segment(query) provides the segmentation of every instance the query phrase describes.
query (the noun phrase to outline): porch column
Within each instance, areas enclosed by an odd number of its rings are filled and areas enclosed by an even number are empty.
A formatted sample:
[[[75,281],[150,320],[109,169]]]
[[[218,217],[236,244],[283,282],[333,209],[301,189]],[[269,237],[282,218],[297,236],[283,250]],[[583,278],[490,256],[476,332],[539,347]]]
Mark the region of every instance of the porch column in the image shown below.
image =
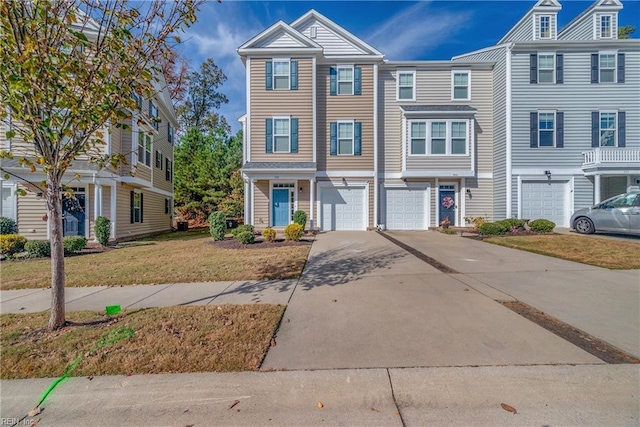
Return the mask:
[[[249,180],[244,180],[244,220],[245,224],[249,224],[250,222],[250,203],[249,199],[250,195],[250,185]]]
[[[115,182],[110,189],[110,211],[111,231],[110,238],[116,239],[116,220],[117,216],[116,201],[117,197],[116,191],[117,193],[117,186]]]
[[[439,217],[439,210],[440,205],[439,200],[439,178],[435,178],[435,204],[434,202],[435,208],[435,225],[437,228],[440,224]]]
[[[310,228],[312,231],[315,227],[314,220],[314,206],[315,200],[314,202],[315,196],[315,178],[309,179],[310,183],[310,200],[309,204],[310,208]]]
[[[98,217],[102,215],[102,185],[95,183],[94,186],[94,213],[93,217],[94,225],[96,220],[97,222]],[[98,237],[94,236],[94,241],[97,242],[97,238]]]
[[[466,214],[466,199],[467,195],[466,190],[466,178],[461,178],[460,195],[459,194],[460,202],[460,208],[458,212],[459,220],[459,226],[465,226],[466,224],[465,218]]]
[[[254,196],[255,188],[254,190],[255,180],[251,178],[249,188],[250,186],[250,220],[249,224],[250,224],[255,226],[254,222],[254,218],[255,206],[254,207],[255,199],[255,194]]]
[[[601,199],[601,176],[597,173],[594,177],[594,204],[600,203]]]

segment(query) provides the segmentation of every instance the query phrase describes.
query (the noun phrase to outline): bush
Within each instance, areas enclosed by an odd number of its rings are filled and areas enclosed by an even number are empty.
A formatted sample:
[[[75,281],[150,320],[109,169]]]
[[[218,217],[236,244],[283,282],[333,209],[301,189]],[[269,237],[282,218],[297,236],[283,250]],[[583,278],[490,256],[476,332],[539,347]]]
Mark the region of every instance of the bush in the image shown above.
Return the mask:
[[[110,234],[111,223],[109,219],[103,216],[97,218],[94,228],[95,233],[97,241],[103,246],[107,245],[109,240]]]
[[[245,224],[240,226],[236,228],[231,231],[232,235],[237,238],[238,234],[240,234],[246,232],[250,232],[255,235],[254,225]]]
[[[241,243],[246,245],[249,244],[253,244],[255,241],[255,233],[251,231],[247,230],[246,230],[238,232],[235,236],[235,238]]]
[[[67,236],[63,238],[63,247],[65,253],[73,253],[81,251],[85,247],[87,243],[87,238],[80,236]]]
[[[453,229],[447,228],[443,228],[439,229],[439,231],[444,234],[452,235],[456,235],[457,233],[457,231]]]
[[[267,242],[271,242],[275,241],[276,237],[276,232],[273,228],[269,227],[263,230],[261,234]]]
[[[482,235],[500,235],[506,233],[507,229],[504,225],[497,223],[485,222],[478,228],[478,232]]]
[[[298,224],[302,226],[303,230],[305,228],[307,220],[307,215],[304,211],[300,210],[296,210],[293,214],[292,218],[293,222]]]
[[[525,226],[525,222],[522,220],[514,218],[508,218],[510,219],[506,219],[499,221],[497,221],[497,223],[502,225],[508,230],[506,231],[510,231],[514,229],[520,230],[524,230]]]
[[[226,217],[225,213],[221,212],[213,212],[208,218],[210,230],[210,233],[214,240],[219,241],[223,240],[227,230],[226,225]]]
[[[536,220],[529,222],[529,227],[531,231],[543,233],[552,232],[556,225],[555,223],[549,220],[543,219],[536,219]]]
[[[24,248],[27,241],[26,238],[18,234],[4,234],[0,236],[0,254],[10,256],[24,251]]]
[[[25,245],[25,249],[26,249],[30,257],[36,258],[43,257],[49,257],[51,253],[50,241],[46,240],[34,240],[28,241]]]
[[[297,223],[293,223],[286,226],[284,230],[285,239],[289,241],[299,241],[302,236],[304,232],[303,226]]]
[[[16,223],[13,219],[5,217],[0,217],[0,235],[18,234],[18,228]]]
[[[218,210],[225,213],[228,217],[232,218],[239,217],[243,215],[244,207],[244,197],[239,194],[231,194],[226,196],[222,199],[218,205]]]
[[[466,217],[464,218],[467,223],[473,223],[474,227],[476,231],[478,230],[480,226],[486,222],[486,219],[483,217]]]

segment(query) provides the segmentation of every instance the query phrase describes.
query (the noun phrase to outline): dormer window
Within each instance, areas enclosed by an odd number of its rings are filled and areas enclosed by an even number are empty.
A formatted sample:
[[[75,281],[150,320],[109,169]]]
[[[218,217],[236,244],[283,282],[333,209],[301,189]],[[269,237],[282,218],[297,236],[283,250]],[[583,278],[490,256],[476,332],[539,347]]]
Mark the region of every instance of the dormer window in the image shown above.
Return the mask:
[[[539,38],[542,39],[550,39],[551,37],[551,16],[547,15],[543,15],[539,16]]]
[[[600,32],[601,38],[612,38],[612,16],[610,15],[601,15],[600,18]]]

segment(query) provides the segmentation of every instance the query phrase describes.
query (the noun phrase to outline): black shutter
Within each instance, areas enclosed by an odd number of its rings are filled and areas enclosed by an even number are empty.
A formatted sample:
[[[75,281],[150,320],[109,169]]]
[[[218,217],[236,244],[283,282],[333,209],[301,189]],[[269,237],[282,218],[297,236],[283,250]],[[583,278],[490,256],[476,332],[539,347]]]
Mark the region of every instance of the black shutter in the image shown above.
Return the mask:
[[[625,54],[623,53],[618,53],[617,67],[617,82],[620,83],[625,83]]]
[[[330,125],[330,155],[337,155],[337,122],[331,122]]]
[[[618,111],[618,147],[626,147],[626,113],[622,111]]]
[[[273,80],[272,82],[273,70],[272,72],[273,65],[272,61],[266,61],[265,64],[265,89],[268,90],[272,90],[273,88]]]
[[[591,113],[592,117],[591,134],[592,132],[592,147],[596,148],[599,147],[599,111],[595,111]]]
[[[270,118],[266,118],[265,121],[265,152],[268,153],[272,153],[273,151],[273,120]]]
[[[562,112],[556,112],[556,148],[564,148],[564,113]]]
[[[135,216],[134,215],[134,191],[130,191],[130,223],[134,223]]]
[[[599,83],[599,55],[596,53],[591,55],[591,83]]]
[[[538,61],[537,54],[531,54],[530,57],[530,83],[533,84],[537,84],[538,80]]]
[[[530,147],[533,148],[538,148],[538,113],[536,112],[531,112],[530,115]]]
[[[143,221],[143,193],[140,193],[140,223],[144,222]]]
[[[556,83],[559,84],[563,84],[563,54],[556,54]]]

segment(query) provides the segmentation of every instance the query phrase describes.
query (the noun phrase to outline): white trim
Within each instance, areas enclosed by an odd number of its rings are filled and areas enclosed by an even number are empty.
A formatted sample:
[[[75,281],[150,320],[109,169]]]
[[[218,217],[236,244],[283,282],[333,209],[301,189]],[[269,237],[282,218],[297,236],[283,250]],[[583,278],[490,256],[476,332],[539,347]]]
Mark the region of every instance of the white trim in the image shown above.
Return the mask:
[[[570,179],[569,185],[570,199],[570,208],[569,213],[571,214],[576,211],[575,206],[575,196],[574,198],[575,192],[575,178],[573,175]],[[569,217],[569,221],[570,223],[570,219]],[[568,225],[571,226],[571,224]]]
[[[509,218],[512,216],[511,200],[512,196],[512,66],[511,57],[514,44],[512,42],[505,51],[506,57],[506,122],[505,126],[506,138],[506,162],[505,166],[506,170],[505,174],[506,186],[506,217]]]
[[[472,79],[471,69],[455,69],[455,68],[451,70],[451,101],[470,101],[472,97],[471,91],[472,89],[472,83],[471,79]],[[455,74],[467,74],[467,98],[455,98],[455,84],[454,80],[455,78]]]
[[[138,112],[134,111],[132,114],[131,139],[131,164],[132,170],[138,163],[138,135],[139,131],[138,126]]]
[[[557,127],[556,110],[537,110],[537,118],[538,122],[537,126],[538,130],[538,149],[547,149],[556,148],[557,131]],[[552,146],[545,145],[541,145],[541,139],[542,132],[548,132],[548,130],[542,130],[540,126],[541,114],[553,114]]]
[[[402,115],[402,172],[405,172],[407,170],[408,136],[407,137],[408,131],[408,121],[405,115]]]
[[[438,200],[439,196],[439,178],[435,177],[434,194],[434,201],[435,211],[434,220],[435,226],[439,226],[439,204]]]
[[[593,203],[596,204],[600,203],[602,201],[601,192],[601,176],[600,174],[596,174],[595,176],[594,174],[594,194]]]
[[[460,179],[460,209],[459,213],[460,218],[464,223],[464,219],[466,216],[466,177],[465,179],[464,177]]]
[[[269,180],[269,184],[268,223],[269,227],[275,227],[273,215],[273,190],[289,190],[288,204],[291,204],[291,195],[293,192],[293,206],[289,206],[287,225],[292,223],[292,215],[298,208],[298,180],[284,179],[276,179],[272,180]],[[294,186],[292,187],[274,187],[274,184],[289,184]]]
[[[537,74],[536,79],[537,77],[537,84],[556,84],[556,52],[550,52],[538,52],[537,55],[538,67]],[[540,65],[540,56],[551,56],[553,59],[553,63],[551,69],[550,69],[552,77],[552,82],[541,82],[540,77],[541,66]],[[550,70],[545,68],[546,71]]]
[[[517,178],[517,218],[520,219],[522,218],[522,176],[518,175]],[[507,214],[506,218],[511,218],[511,216]]]
[[[440,186],[446,185],[449,186],[454,186],[455,203],[454,212],[454,226],[459,226],[460,221],[460,217],[458,208],[460,201],[460,195],[459,186],[458,182],[452,181],[439,181],[436,187],[436,204],[438,211],[438,215],[436,218],[437,226],[441,225],[440,224],[439,215],[439,210],[440,200],[439,196]],[[449,191],[448,189],[444,191]]]
[[[313,229],[312,230],[316,228],[314,212],[315,211],[314,207],[315,201],[315,185],[316,183],[315,178],[311,178],[310,180],[309,178],[310,193],[309,204],[310,210],[309,214],[310,218],[309,217],[310,223],[310,229]]]
[[[603,50],[598,52],[598,84],[618,84],[618,50]],[[602,68],[600,61],[602,55],[612,55],[614,59],[613,77],[613,81],[609,82],[601,82]],[[609,68],[606,69],[609,70]]]
[[[619,125],[618,110],[599,110],[598,123],[598,144],[599,142],[598,148],[618,148],[619,129]],[[614,146],[605,146],[601,145],[602,141],[601,134],[603,130],[601,126],[602,122],[602,113],[607,114],[614,114],[615,118],[615,126],[613,130],[614,132]]]
[[[374,155],[374,187],[373,204],[374,208],[373,215],[373,225],[377,227],[379,220],[379,198],[378,175],[378,152],[379,148],[378,145],[378,65],[374,63],[373,70],[373,79],[374,83],[373,92],[373,133]],[[414,78],[414,87],[415,85],[415,76]]]
[[[476,171],[476,149],[475,138],[476,140],[475,127],[476,119],[474,115],[473,119],[470,119],[468,125],[469,127],[468,131],[469,135],[467,135],[467,141],[469,152],[471,159],[471,170],[474,174]]]
[[[245,179],[244,182],[244,219],[247,224],[251,224],[250,211],[250,204],[249,199],[250,185],[249,180]]]
[[[431,157],[469,157],[474,158],[470,149],[471,134],[470,119],[442,119],[434,118],[432,119],[410,119],[408,125],[406,146],[407,144],[408,157],[426,158]],[[413,154],[411,151],[411,144],[412,136],[410,128],[413,123],[425,123],[425,154]],[[445,154],[431,154],[432,144],[432,123],[445,123]],[[452,133],[452,125],[454,122],[459,123],[465,123],[465,153],[459,154],[453,154],[452,151],[453,138]]]
[[[512,168],[512,174],[517,175],[544,176],[546,170],[550,171],[552,178],[556,175],[575,175],[582,176],[583,172],[581,168],[552,168],[549,167],[545,168]]]
[[[251,39],[246,42],[237,49],[237,52],[241,55],[253,50],[260,50],[264,48],[252,48],[251,46],[265,39],[274,34],[281,29],[285,33],[291,36],[309,49],[309,47],[321,50],[322,47],[302,34],[297,30],[291,26],[280,20]],[[290,49],[289,47],[284,49]]]
[[[247,144],[246,158],[246,162],[249,162],[251,159],[251,140],[250,136],[251,132],[251,92],[250,76],[251,64],[251,59],[249,56],[246,60],[246,79],[246,117],[245,121],[246,131],[245,136]]]
[[[411,102],[416,101],[417,86],[416,77],[416,70],[407,69],[403,69],[399,68],[396,72],[396,102]],[[400,99],[400,74],[408,74],[412,75],[412,97],[409,99]],[[377,82],[377,79],[374,79],[374,82]]]
[[[285,116],[275,116],[271,117],[272,119],[272,154],[286,154],[291,153],[291,115],[287,115]],[[286,120],[288,123],[288,149],[284,151],[276,151],[276,145],[275,141],[276,135],[275,128],[276,130],[276,123],[275,125],[276,120]],[[283,136],[282,134],[278,136]]]
[[[535,20],[534,18],[533,29],[534,35],[533,40],[549,40],[553,39],[554,32],[552,26],[552,19],[553,15],[548,14],[544,13],[534,14]],[[549,19],[549,37],[542,37],[541,26],[541,18],[548,17]],[[536,35],[536,26],[538,30]]]
[[[597,40],[598,39],[597,22],[597,14],[594,13],[592,16],[592,32],[593,40]]]
[[[278,57],[274,56],[272,59],[272,90],[276,91],[280,91],[291,90],[291,57]],[[283,63],[288,63],[288,71],[286,75],[288,84],[286,88],[277,89],[275,84],[276,80],[275,65],[276,62]],[[282,74],[279,76],[283,76]]]
[[[355,64],[336,64],[334,66],[336,70],[336,96],[353,96],[355,92]],[[351,69],[351,93],[340,93],[340,72],[339,74],[340,69]],[[343,82],[347,82],[346,80]]]
[[[111,131],[111,122],[107,120],[106,127],[107,127],[106,132],[106,136],[105,140],[106,144],[105,149],[105,154],[110,155],[111,155],[112,144]]]
[[[116,230],[117,208],[117,187],[114,182],[114,184],[110,186],[110,214],[111,228],[110,237],[116,239]]]
[[[491,172],[478,172],[476,175],[477,179],[493,179],[493,173]]]
[[[365,178],[370,178],[374,177],[374,171],[361,171],[349,170],[347,171],[319,171],[315,174],[316,178],[337,178],[344,177]]]
[[[0,179],[0,189],[9,188],[11,194],[10,196],[12,199],[12,218],[18,224],[17,207],[17,193],[16,195],[17,187],[17,183],[4,181],[1,177]],[[2,212],[2,206],[1,193],[0,196],[0,216]]]
[[[317,79],[316,60],[315,55],[312,59],[312,133],[313,131],[312,140],[313,151],[312,154],[312,161],[315,163],[317,160],[317,96],[317,92],[316,83]]]
[[[250,204],[251,212],[250,216],[251,224],[255,226],[255,191],[256,181],[252,179],[250,181],[250,188],[251,186],[250,195]]]
[[[351,119],[346,120],[340,120],[336,121],[336,156],[355,156],[355,120]],[[351,124],[352,135],[351,140],[351,146],[352,148],[351,153],[340,153],[340,124]],[[341,138],[345,140],[348,138]]]
[[[320,229],[323,223],[322,210],[322,189],[327,188],[364,188],[364,203],[363,207],[364,211],[364,223],[361,230],[366,230],[369,225],[369,203],[370,181],[357,181],[347,182],[346,179],[342,185],[338,182],[328,181],[324,181],[318,182],[318,224]]]
[[[448,178],[455,179],[463,177],[471,178],[476,176],[476,174],[470,170],[437,170],[423,169],[419,170],[398,172],[393,172],[379,173],[379,177],[387,179],[417,178],[423,178],[425,179],[438,177],[439,178]]]

